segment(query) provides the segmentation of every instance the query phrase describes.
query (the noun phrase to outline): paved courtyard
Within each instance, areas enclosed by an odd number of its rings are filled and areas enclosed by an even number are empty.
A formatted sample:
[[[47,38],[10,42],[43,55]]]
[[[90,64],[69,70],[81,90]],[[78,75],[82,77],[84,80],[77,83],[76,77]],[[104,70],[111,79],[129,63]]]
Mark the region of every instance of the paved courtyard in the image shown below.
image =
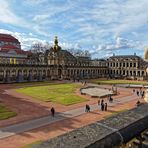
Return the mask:
[[[12,108],[13,110],[13,102],[12,104],[14,97],[16,101],[24,100],[24,114],[27,116],[25,109],[26,109],[26,103],[31,102],[34,107],[39,107],[39,110],[35,109],[36,113],[31,116],[25,120],[21,120],[17,116],[13,118],[4,121],[0,121],[1,128],[0,129],[0,142],[2,146],[5,146],[5,148],[12,148],[21,147],[29,143],[40,140],[45,140],[52,137],[59,135],[72,130],[79,127],[83,126],[101,119],[117,111],[128,109],[135,107],[137,100],[138,99],[136,95],[132,93],[132,89],[122,88],[118,88],[119,95],[118,93],[118,95],[114,97],[114,102],[112,103],[108,103],[108,110],[109,111],[105,112],[100,111],[100,109],[97,104],[98,99],[89,97],[90,96],[84,96],[90,99],[87,103],[91,106],[91,113],[85,113],[85,106],[86,102],[66,107],[65,107],[61,105],[54,104],[50,102],[48,105],[44,103],[40,102],[32,101],[31,98],[25,98],[25,96],[17,96],[17,94],[9,93],[11,92],[4,93],[4,89],[12,88],[8,85],[4,87],[3,86],[3,90],[1,87],[1,96],[6,96],[10,99],[11,97],[11,105],[9,104]],[[49,111],[51,106],[55,107],[57,112],[55,117],[54,118],[49,115]],[[109,86],[102,86],[104,85],[100,86],[100,87],[108,89],[111,87]],[[40,109],[43,109],[44,114],[40,113]],[[6,98],[4,103],[8,105],[7,99]],[[33,111],[33,107],[31,110],[28,106],[28,110]],[[79,95],[82,95],[78,92],[80,91],[75,92]],[[107,102],[107,98],[103,99]],[[21,107],[23,107],[23,104],[21,104]],[[37,113],[39,113],[38,116],[37,115],[36,117]],[[8,123],[7,125],[8,121],[10,121],[9,124]],[[18,143],[18,139],[19,137],[19,141]]]

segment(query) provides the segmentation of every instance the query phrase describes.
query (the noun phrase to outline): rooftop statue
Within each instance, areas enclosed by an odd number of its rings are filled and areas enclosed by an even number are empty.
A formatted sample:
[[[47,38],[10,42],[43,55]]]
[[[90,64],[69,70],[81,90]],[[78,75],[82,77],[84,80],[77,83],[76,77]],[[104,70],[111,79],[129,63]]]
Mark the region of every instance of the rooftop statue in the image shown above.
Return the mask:
[[[54,44],[53,48],[54,52],[57,52],[61,50],[61,48],[58,44],[58,38],[59,37],[55,36]]]
[[[145,50],[145,55],[144,56],[145,60],[147,60],[148,62],[148,47],[146,47]]]

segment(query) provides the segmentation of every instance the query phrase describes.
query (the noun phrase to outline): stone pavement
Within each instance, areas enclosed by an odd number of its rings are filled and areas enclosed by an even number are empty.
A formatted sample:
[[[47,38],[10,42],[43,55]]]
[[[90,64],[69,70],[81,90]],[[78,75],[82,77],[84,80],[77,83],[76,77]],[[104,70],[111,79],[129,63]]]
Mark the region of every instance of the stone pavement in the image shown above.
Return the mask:
[[[85,113],[85,107],[86,106],[71,110],[61,113],[56,113],[55,117],[48,116],[39,118],[24,122],[9,126],[4,128],[0,128],[0,139],[8,137],[19,133],[23,133],[23,132],[35,129],[43,126],[48,125],[55,122],[70,118],[75,117],[81,115]],[[138,99],[137,98],[134,93],[130,96],[123,97],[116,99],[118,100],[114,99],[113,103],[108,103],[108,107],[115,106],[119,104],[125,103],[134,100]],[[98,105],[96,104],[94,105],[90,105],[91,109],[91,111],[93,111],[98,109]]]

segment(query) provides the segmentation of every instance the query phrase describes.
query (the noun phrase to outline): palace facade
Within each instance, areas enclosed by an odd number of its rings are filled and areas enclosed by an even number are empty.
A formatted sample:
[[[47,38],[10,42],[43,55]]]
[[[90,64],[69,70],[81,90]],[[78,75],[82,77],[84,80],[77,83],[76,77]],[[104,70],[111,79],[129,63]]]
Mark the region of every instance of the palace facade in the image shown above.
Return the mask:
[[[123,55],[117,56],[113,55],[112,57],[108,58],[107,63],[108,61],[108,68],[109,72],[108,73],[111,78],[116,78],[133,79],[142,80],[147,79],[147,76],[146,69],[148,66],[148,62],[147,62],[140,57],[135,54],[133,55]]]
[[[119,56],[113,56],[107,59],[90,60],[90,57],[74,56],[66,50],[62,50],[62,48],[58,45],[58,41],[57,37],[55,38],[54,45],[49,49],[44,52],[40,53],[34,53],[30,51],[25,51],[21,49],[20,43],[17,39],[10,35],[6,34],[0,34],[0,83],[22,82],[35,81],[51,80],[58,79],[74,79],[72,80],[80,79],[99,78],[103,77],[110,78],[138,79],[146,79],[146,73],[145,69],[148,67],[148,63],[138,56],[137,55]]]

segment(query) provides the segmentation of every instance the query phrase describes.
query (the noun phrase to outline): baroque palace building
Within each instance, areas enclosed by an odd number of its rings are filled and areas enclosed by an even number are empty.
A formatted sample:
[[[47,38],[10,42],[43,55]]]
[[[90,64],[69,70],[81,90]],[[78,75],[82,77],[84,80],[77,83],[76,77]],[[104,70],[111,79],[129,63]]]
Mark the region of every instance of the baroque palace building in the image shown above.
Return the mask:
[[[105,77],[106,78],[114,78],[137,79],[146,79],[146,68],[148,67],[148,63],[138,56],[136,55],[121,56],[117,56],[113,55],[111,58],[105,59],[91,60],[90,57],[74,56],[66,50],[62,50],[62,48],[58,44],[58,40],[55,36],[54,44],[51,48],[41,53],[34,53],[30,51],[25,51],[21,49],[20,42],[14,37],[8,34],[0,34],[0,83],[23,82],[34,81],[38,81],[58,79],[71,79],[76,80],[84,79]]]

